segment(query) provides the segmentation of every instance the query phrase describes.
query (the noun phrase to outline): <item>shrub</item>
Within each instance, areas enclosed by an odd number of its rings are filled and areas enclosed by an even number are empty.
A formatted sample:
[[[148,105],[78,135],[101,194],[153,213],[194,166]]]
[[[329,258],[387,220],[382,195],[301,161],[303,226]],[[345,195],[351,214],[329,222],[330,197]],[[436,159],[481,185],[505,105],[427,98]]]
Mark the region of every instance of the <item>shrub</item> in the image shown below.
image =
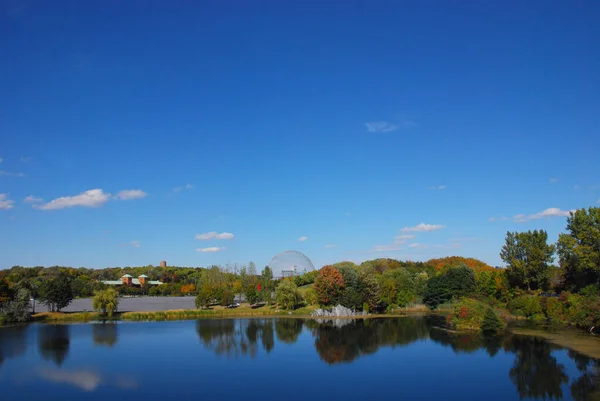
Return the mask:
[[[454,307],[451,322],[457,329],[464,330],[480,330],[486,311],[486,310],[491,308],[482,302],[471,298],[462,298]]]
[[[550,297],[545,300],[544,309],[545,315],[547,319],[554,323],[559,323],[564,324],[566,321],[564,306],[565,306],[565,302],[561,302],[559,299]]]
[[[541,301],[539,296],[533,295],[525,295],[514,298],[510,301],[507,306],[511,313],[515,315],[530,318],[534,316],[534,315],[543,314],[543,310]]]
[[[306,291],[304,295],[304,299],[307,305],[316,305],[318,301],[316,293],[311,289],[310,289]]]
[[[494,310],[492,307],[488,307],[485,313],[482,321],[480,326],[481,330],[484,334],[492,334],[497,333],[505,329],[505,324]]]

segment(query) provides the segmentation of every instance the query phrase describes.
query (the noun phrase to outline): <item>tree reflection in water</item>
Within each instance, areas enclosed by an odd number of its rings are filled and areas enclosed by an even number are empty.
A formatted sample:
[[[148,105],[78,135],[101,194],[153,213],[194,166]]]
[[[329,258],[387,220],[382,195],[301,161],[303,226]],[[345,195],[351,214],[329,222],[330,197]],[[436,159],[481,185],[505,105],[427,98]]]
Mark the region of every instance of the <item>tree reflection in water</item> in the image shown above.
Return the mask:
[[[116,323],[111,323],[106,322],[102,323],[92,324],[92,332],[94,344],[99,345],[104,345],[110,347],[117,343],[117,330],[118,328]]]
[[[27,332],[30,326],[26,325],[19,325],[17,326],[0,328],[0,365],[2,365],[5,359],[16,358],[24,354],[27,348]]]
[[[421,339],[429,339],[441,345],[450,347],[455,353],[474,353],[483,348],[492,358],[502,350],[515,355],[514,363],[508,374],[521,398],[558,399],[563,398],[562,385],[570,382],[564,368],[551,353],[560,348],[539,338],[528,336],[508,335],[502,336],[482,336],[476,333],[459,333],[446,330],[440,326],[440,320],[428,317],[416,318],[354,320],[334,320],[327,322],[306,321],[306,325],[310,328],[315,338],[315,348],[321,359],[329,364],[345,363],[351,362],[362,355],[373,353],[383,346],[393,347],[406,345]],[[568,355],[574,360],[582,375],[571,383],[571,395],[576,401],[591,400],[600,400],[600,362],[571,351]]]
[[[291,318],[285,318],[283,319],[277,319],[275,322],[275,330],[278,340],[284,343],[288,344],[292,344],[297,341],[299,336],[302,331],[303,325],[303,321],[299,319]]]
[[[561,399],[563,394],[561,388],[562,384],[567,383],[569,379],[565,372],[564,366],[557,361],[551,354],[553,350],[558,348],[539,338],[527,336],[513,336],[509,335],[505,337],[504,348],[507,352],[513,352],[516,356],[515,361],[509,373],[509,377],[516,387],[521,398],[551,398]]]
[[[40,354],[44,359],[53,361],[55,363],[59,366],[64,362],[69,351],[70,341],[69,325],[61,325],[45,324],[40,326],[39,325],[38,342],[38,347]]]
[[[254,357],[258,349],[259,339],[264,350],[268,353],[274,348],[274,337],[273,320],[269,319],[249,319],[245,320],[223,319],[206,319],[196,321],[196,330],[201,341],[206,348],[212,350],[218,355],[224,355],[230,357],[235,357],[247,355]]]
[[[577,401],[596,400],[600,400],[600,361],[596,361],[588,357],[573,351],[569,350],[568,355],[575,361],[577,368],[582,374],[582,375],[571,383],[570,390],[572,398]]]

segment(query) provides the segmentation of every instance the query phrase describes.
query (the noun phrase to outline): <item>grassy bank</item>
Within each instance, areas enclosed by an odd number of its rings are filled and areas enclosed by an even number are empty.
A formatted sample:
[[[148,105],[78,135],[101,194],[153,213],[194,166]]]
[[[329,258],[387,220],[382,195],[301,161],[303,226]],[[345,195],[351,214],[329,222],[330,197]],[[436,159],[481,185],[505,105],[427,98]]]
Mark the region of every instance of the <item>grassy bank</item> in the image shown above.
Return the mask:
[[[293,311],[287,311],[278,309],[274,306],[262,306],[253,308],[246,304],[234,309],[230,309],[219,306],[215,306],[209,309],[198,309],[157,311],[141,312],[117,312],[108,320],[138,321],[150,321],[183,320],[202,318],[221,318],[273,316],[285,316],[308,317],[314,311],[313,307],[300,308]],[[97,320],[106,320],[108,319],[97,312],[84,312],[66,312],[68,313],[56,312],[45,312],[32,315],[32,321],[37,322],[87,322]]]
[[[225,318],[248,317],[294,317],[309,318],[317,306],[302,307],[293,311],[280,310],[273,306],[261,306],[253,308],[244,303],[240,307],[232,309],[216,306],[206,309],[184,309],[160,311],[134,312],[117,312],[109,319],[97,312],[45,312],[32,315],[32,321],[57,323],[64,322],[85,322],[101,320],[147,321],[186,320],[202,318]],[[415,314],[426,314],[430,313],[443,314],[451,311],[452,305],[448,304],[443,306],[433,313],[423,305],[417,305],[405,308],[398,308],[388,313],[382,314],[373,314],[351,318],[359,318],[394,317]]]

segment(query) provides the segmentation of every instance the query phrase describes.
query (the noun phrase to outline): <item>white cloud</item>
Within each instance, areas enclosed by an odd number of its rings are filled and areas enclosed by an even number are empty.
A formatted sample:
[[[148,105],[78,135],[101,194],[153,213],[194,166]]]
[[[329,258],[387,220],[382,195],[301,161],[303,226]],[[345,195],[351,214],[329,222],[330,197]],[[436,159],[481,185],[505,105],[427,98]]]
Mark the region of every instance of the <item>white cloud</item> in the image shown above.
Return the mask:
[[[553,217],[564,217],[569,216],[571,211],[567,211],[556,208],[547,208],[541,212],[529,215],[518,214],[513,217],[513,220],[517,222],[525,222],[529,220],[533,220],[537,219]]]
[[[21,172],[18,173],[5,171],[1,170],[0,172],[0,176],[10,176],[19,177],[23,177],[27,176],[23,173]]]
[[[43,202],[43,199],[38,197],[36,197],[32,195],[31,195],[24,198],[24,202],[29,203],[36,203]]]
[[[554,183],[558,182],[558,178],[550,178],[549,181],[550,183]]]
[[[141,190],[137,189],[133,189],[131,190],[123,190],[118,193],[114,198],[120,200],[130,200],[143,198],[147,196],[148,194]]]
[[[100,207],[110,200],[111,193],[104,193],[102,189],[91,189],[75,196],[60,197],[42,205],[33,205],[33,207],[42,210],[54,210],[68,208],[77,206],[84,207]]]
[[[222,251],[226,249],[225,247],[209,247],[205,248],[199,248],[195,250],[198,252],[209,253]]]
[[[140,241],[134,240],[129,243],[132,247],[136,247],[137,248],[141,246],[141,245]]]
[[[335,248],[338,245],[334,244],[328,244],[324,246],[324,248],[329,249]]]
[[[400,128],[400,126],[384,121],[372,121],[374,122],[369,122],[365,123],[368,132],[377,133],[383,133],[392,132]]]
[[[186,185],[174,188],[173,191],[176,192],[181,192],[183,190],[189,190],[194,189],[194,186],[191,184],[187,183]]]
[[[308,237],[304,236],[301,237],[297,239],[299,240],[296,241],[300,242],[304,242],[308,240]]]
[[[506,217],[492,217],[488,219],[490,220],[488,221],[492,222],[499,221],[504,221],[509,219]]]
[[[14,206],[14,201],[9,199],[7,194],[0,194],[0,210],[8,210],[13,208]]]
[[[440,230],[444,228],[444,226],[442,225],[434,225],[430,224],[420,223],[419,225],[412,227],[405,227],[401,230],[403,233],[412,232],[430,232]]]
[[[411,234],[403,234],[395,237],[394,238],[395,241],[399,241],[403,240],[412,239],[416,237],[415,235]]]
[[[227,240],[232,239],[234,238],[234,234],[226,232],[222,232],[224,233],[217,234],[215,237],[216,239],[221,240]]]
[[[235,237],[234,234],[226,232],[220,233],[215,232],[213,231],[214,232],[209,232],[201,234],[197,234],[195,237],[196,240],[211,240],[209,239],[226,240],[232,239]]]
[[[438,190],[443,190],[447,188],[447,186],[445,185],[439,185],[437,186],[433,186],[429,187],[429,189]]]
[[[25,162],[25,163],[29,162],[34,158],[32,157],[21,157],[20,160],[21,162]]]
[[[422,245],[418,243],[413,243],[408,246],[412,248],[420,247]]]
[[[402,244],[397,243],[393,243],[393,244],[382,245],[378,245],[374,246],[373,251],[374,252],[382,252],[393,251],[397,251],[403,249]]]

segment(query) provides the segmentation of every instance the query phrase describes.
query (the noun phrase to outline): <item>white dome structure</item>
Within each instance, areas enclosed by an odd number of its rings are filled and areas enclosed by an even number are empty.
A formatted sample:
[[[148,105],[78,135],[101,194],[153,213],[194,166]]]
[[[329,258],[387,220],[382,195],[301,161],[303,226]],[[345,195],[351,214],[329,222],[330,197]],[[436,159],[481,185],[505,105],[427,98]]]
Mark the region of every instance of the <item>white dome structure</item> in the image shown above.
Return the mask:
[[[269,264],[270,269],[273,271],[273,276],[276,278],[286,277],[299,275],[314,270],[314,266],[308,257],[298,251],[288,250],[280,253],[273,257]]]

